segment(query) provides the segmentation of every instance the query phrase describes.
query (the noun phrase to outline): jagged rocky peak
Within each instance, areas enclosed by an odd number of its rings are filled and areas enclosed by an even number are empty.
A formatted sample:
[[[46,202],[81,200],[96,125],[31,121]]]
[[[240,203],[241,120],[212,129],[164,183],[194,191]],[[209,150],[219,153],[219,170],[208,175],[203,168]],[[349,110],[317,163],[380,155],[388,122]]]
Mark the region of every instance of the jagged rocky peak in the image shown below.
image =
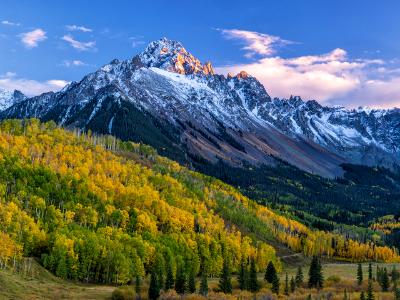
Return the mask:
[[[0,111],[4,110],[10,107],[14,104],[22,101],[26,99],[27,98],[23,93],[18,90],[14,90],[13,92],[0,88]]]
[[[18,90],[14,90],[13,95],[13,96],[17,103],[18,102],[24,100],[27,98],[22,92]]]
[[[240,72],[235,76],[239,79],[246,79],[250,76],[246,71],[242,71]]]
[[[243,70],[238,73],[239,74],[233,75],[230,71],[227,75],[227,79],[231,79],[235,78],[240,80],[241,79],[255,78],[253,77],[246,72],[246,71]]]
[[[147,67],[155,67],[167,70],[168,71],[183,74],[196,74],[211,75],[215,73],[210,62],[205,63],[204,65],[195,57],[184,48],[180,42],[170,40],[166,38],[163,38],[159,40],[151,42],[142,53],[138,56],[142,64]]]

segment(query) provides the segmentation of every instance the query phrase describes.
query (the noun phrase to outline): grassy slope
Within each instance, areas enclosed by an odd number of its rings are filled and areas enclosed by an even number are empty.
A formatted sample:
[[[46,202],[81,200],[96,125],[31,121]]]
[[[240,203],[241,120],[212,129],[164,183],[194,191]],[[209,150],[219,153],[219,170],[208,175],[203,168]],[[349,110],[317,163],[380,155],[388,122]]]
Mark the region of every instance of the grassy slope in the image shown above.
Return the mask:
[[[116,288],[112,286],[98,285],[78,284],[60,279],[56,277],[42,267],[35,260],[31,259],[32,265],[32,271],[30,275],[22,275],[10,271],[0,270],[0,300],[13,299],[110,299],[112,291]],[[335,295],[334,299],[342,299],[345,287],[354,300],[359,297],[359,291],[366,290],[366,281],[361,287],[355,283],[357,264],[347,263],[326,263],[323,266],[326,287],[319,294],[331,293]],[[303,299],[309,294],[316,294],[316,290],[309,290],[304,288],[295,292],[292,297],[298,299]],[[280,274],[281,280],[282,290],[286,271],[290,277],[295,275],[297,269],[293,266],[290,266]],[[392,293],[381,293],[378,285],[374,284],[376,296],[388,299],[392,299]],[[263,293],[270,293],[265,287],[264,274],[260,273],[258,276],[259,280],[263,287],[259,295]],[[209,284],[210,290],[215,290],[218,286],[218,278],[209,279]],[[381,268],[385,266],[389,271],[395,265],[398,270],[400,269],[400,264],[378,264]],[[235,290],[232,297],[234,298],[239,295],[243,295],[245,300],[249,295],[236,289]],[[147,281],[143,283],[142,298],[146,300]],[[332,282],[328,278],[334,275],[340,277],[340,282]],[[368,264],[363,264],[364,277],[367,277],[368,268]],[[305,280],[307,280],[308,265],[303,267]],[[236,276],[233,276],[233,287],[237,288]],[[217,294],[211,293],[214,299],[219,298]],[[376,263],[372,266],[375,275]],[[199,286],[199,279],[197,283]]]
[[[56,277],[37,263],[34,259],[30,259],[32,266],[30,274],[26,275],[18,274],[9,270],[0,270],[0,299],[70,299],[109,299],[115,287],[111,286],[99,285],[77,284],[69,281],[66,281]]]

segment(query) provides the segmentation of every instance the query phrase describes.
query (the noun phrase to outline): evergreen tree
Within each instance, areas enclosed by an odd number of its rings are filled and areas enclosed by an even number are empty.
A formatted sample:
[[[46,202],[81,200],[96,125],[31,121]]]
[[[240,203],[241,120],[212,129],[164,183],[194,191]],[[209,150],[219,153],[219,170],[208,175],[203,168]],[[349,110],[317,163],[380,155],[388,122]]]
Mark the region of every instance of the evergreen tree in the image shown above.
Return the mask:
[[[380,268],[377,264],[376,269],[376,281],[380,284],[382,280],[383,272],[383,268]]]
[[[295,281],[296,282],[296,286],[300,286],[303,283],[304,279],[303,271],[301,266],[299,266],[297,270]]]
[[[361,263],[358,264],[357,273],[357,281],[358,285],[361,285],[363,280],[363,274],[362,267]]]
[[[279,294],[280,287],[280,283],[279,278],[276,273],[272,280],[272,292],[276,293],[274,294]]]
[[[320,262],[317,256],[314,256],[311,262],[309,272],[309,282],[308,284],[310,288],[314,287],[318,288],[318,289],[323,287],[323,280],[322,267]]]
[[[148,296],[150,300],[155,300],[159,298],[160,294],[160,290],[159,281],[156,273],[154,269],[151,274],[149,290],[148,291]]]
[[[375,299],[373,291],[372,282],[372,280],[369,280],[368,283],[367,298],[367,300],[373,300]]]
[[[369,263],[368,270],[368,280],[372,280],[373,279],[372,276],[372,265],[373,264]]]
[[[394,295],[394,299],[396,300],[400,300],[400,291],[399,287],[398,289],[397,286],[396,282],[393,289]]]
[[[265,275],[265,279],[268,283],[272,283],[274,279],[277,275],[277,273],[274,265],[272,261],[270,261],[267,266]]]
[[[173,289],[175,281],[174,278],[172,266],[169,262],[166,267],[167,270],[166,271],[165,288],[165,290]]]
[[[140,300],[141,298],[141,280],[140,276],[137,275],[135,279],[135,291],[137,295],[137,300]]]
[[[287,297],[289,294],[289,282],[288,275],[286,272],[285,281],[284,292]]]
[[[219,283],[219,286],[220,290],[226,294],[228,294],[232,293],[232,289],[231,276],[229,264],[228,259],[224,259],[223,265],[223,269],[221,275]]]
[[[394,284],[400,277],[400,273],[397,270],[395,266],[393,266],[391,273],[391,279]]]
[[[360,300],[366,300],[364,291],[363,290],[360,294]]]
[[[296,287],[296,282],[294,278],[295,277],[291,277],[290,284],[290,291],[293,293],[295,291]]]
[[[250,267],[249,282],[249,290],[252,292],[257,292],[259,289],[259,285],[257,277],[256,267],[255,260],[253,259],[251,259]]]
[[[188,285],[188,289],[190,293],[195,293],[196,291],[196,286],[195,275],[196,275],[193,266],[190,272],[189,271]]]
[[[390,284],[388,273],[386,267],[385,267],[382,272],[382,276],[381,274],[379,283],[381,286],[383,292],[387,292],[389,290]]]
[[[156,272],[156,277],[158,281],[158,286],[161,290],[164,285],[164,277],[165,265],[165,261],[164,257],[161,253],[157,253],[153,268],[154,272]]]
[[[248,274],[246,261],[243,259],[242,258],[238,277],[239,287],[241,290],[245,290],[248,289]]]
[[[182,266],[180,264],[177,269],[175,283],[175,291],[179,294],[184,294],[186,291],[186,282],[185,273]]]
[[[207,297],[208,293],[208,280],[207,275],[203,270],[202,274],[200,288],[200,294],[205,297]]]
[[[67,273],[68,275],[66,261],[65,257],[63,257],[59,259],[57,268],[56,270],[56,274],[57,276],[62,278],[65,279],[67,278]]]

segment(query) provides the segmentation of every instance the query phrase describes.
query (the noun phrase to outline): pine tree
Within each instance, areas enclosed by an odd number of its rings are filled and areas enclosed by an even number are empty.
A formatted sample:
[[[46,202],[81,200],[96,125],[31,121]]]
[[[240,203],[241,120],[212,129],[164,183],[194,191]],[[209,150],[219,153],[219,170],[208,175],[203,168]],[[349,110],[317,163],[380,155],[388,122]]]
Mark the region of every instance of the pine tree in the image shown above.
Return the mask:
[[[62,278],[65,279],[67,278],[67,268],[66,261],[65,257],[63,257],[59,259],[58,264],[56,270],[56,274],[57,276]]]
[[[301,266],[299,266],[297,270],[296,279],[295,277],[296,286],[300,286],[303,283],[304,279],[303,271]]]
[[[153,270],[151,274],[149,290],[148,291],[148,295],[150,300],[154,300],[158,299],[160,295],[160,291],[159,282],[155,270]]]
[[[381,286],[383,292],[387,292],[389,290],[390,284],[388,273],[386,267],[385,267],[382,272],[381,279],[380,277],[380,282],[379,282]]]
[[[397,270],[395,266],[393,266],[391,273],[391,279],[393,283],[397,281],[399,279],[400,275],[400,274]]]
[[[248,288],[248,274],[246,261],[243,259],[242,258],[238,276],[239,288],[242,290],[247,290]]]
[[[368,283],[367,298],[367,300],[373,300],[375,299],[373,291],[372,282],[372,280],[369,280]]]
[[[358,264],[357,273],[357,279],[358,285],[361,285],[363,280],[363,274],[362,267],[361,263]]]
[[[360,294],[360,300],[366,300],[364,291],[363,290]]]
[[[398,286],[397,285],[395,281],[393,289],[394,295],[394,299],[396,300],[400,300],[400,289],[396,287]]]
[[[309,272],[309,282],[308,284],[310,288],[314,287],[318,288],[318,289],[323,287],[323,282],[322,267],[319,260],[317,256],[314,256],[311,262]]]
[[[255,261],[254,259],[251,259],[250,267],[249,282],[249,290],[252,292],[257,292],[259,289],[259,284],[257,279],[257,275]]]
[[[284,291],[286,296],[290,295],[289,294],[289,282],[288,275],[286,272],[285,281]]]
[[[372,276],[372,265],[373,264],[369,263],[368,270],[368,280],[372,280],[373,279]]]
[[[190,293],[195,293],[196,291],[196,286],[195,275],[196,275],[193,266],[190,272],[189,271],[188,285],[188,289]]]
[[[223,269],[221,275],[219,283],[219,286],[220,290],[226,294],[228,294],[232,293],[232,289],[231,276],[229,264],[227,259],[224,259],[223,265]]]
[[[277,275],[277,273],[274,265],[272,261],[270,261],[267,266],[265,275],[265,279],[268,283],[272,283],[274,279]]]
[[[290,291],[293,293],[295,291],[296,287],[296,282],[294,278],[295,277],[291,277],[290,284]]]
[[[200,289],[200,294],[205,297],[207,297],[208,293],[208,281],[207,274],[206,274],[203,269],[201,280]]]
[[[272,280],[272,292],[276,293],[274,294],[279,294],[280,287],[280,283],[279,278],[276,273]]]
[[[167,270],[166,271],[165,288],[165,290],[173,289],[175,281],[174,278],[173,271],[172,267],[170,263],[168,263],[166,267]]]
[[[141,298],[141,280],[140,276],[137,275],[135,279],[135,291],[137,295],[137,300],[140,300]]]
[[[376,281],[379,283],[381,283],[383,274],[383,269],[381,268],[377,265],[376,268]]]
[[[154,263],[153,269],[157,276],[156,277],[158,281],[158,286],[161,290],[164,285],[164,280],[165,264],[165,260],[163,255],[159,253],[156,255],[156,259]]]
[[[186,280],[184,271],[182,266],[178,266],[176,274],[175,285],[175,291],[179,294],[184,294],[186,291]]]

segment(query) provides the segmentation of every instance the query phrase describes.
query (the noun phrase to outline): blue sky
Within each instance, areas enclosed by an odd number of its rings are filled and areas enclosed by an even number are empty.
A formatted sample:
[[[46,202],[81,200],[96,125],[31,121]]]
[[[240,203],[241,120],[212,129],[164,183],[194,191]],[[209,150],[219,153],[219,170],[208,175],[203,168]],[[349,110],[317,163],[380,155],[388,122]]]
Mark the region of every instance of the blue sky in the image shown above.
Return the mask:
[[[400,65],[399,61],[400,45],[400,1],[373,1],[366,0],[340,1],[290,1],[286,0],[272,1],[188,1],[76,1],[16,1],[0,0],[0,87],[11,89],[18,88],[31,95],[47,90],[60,88],[66,82],[79,79],[115,58],[124,59],[129,58],[142,51],[148,42],[165,36],[182,42],[186,49],[203,61],[211,61],[220,73],[237,72],[242,69],[255,76],[263,83],[271,96],[287,97],[294,93],[308,99],[313,98],[329,105],[388,107],[400,106]]]

